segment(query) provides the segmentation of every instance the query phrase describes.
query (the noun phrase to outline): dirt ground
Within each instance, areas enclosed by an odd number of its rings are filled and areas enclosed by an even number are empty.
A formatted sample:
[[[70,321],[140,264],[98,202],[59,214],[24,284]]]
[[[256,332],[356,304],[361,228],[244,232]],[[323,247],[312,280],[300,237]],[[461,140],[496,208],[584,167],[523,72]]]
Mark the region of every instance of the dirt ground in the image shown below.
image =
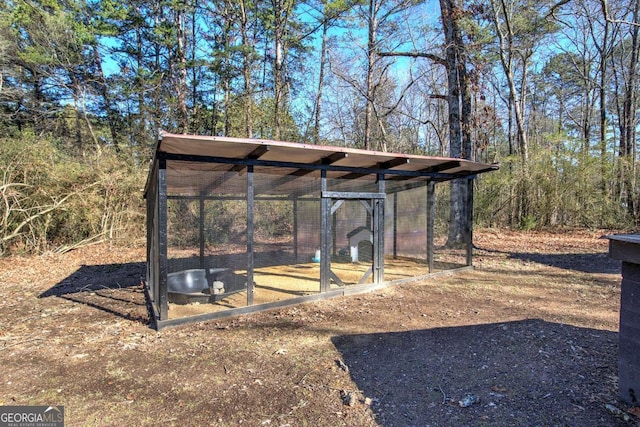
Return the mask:
[[[375,291],[250,315],[171,328],[158,332],[150,329],[141,281],[145,273],[144,248],[128,249],[92,246],[61,255],[0,258],[0,405],[64,405],[67,426],[389,426],[638,426],[637,409],[626,407],[617,401],[617,345],[620,263],[607,257],[607,241],[600,239],[604,231],[584,231],[559,233],[476,230],[475,271]]]

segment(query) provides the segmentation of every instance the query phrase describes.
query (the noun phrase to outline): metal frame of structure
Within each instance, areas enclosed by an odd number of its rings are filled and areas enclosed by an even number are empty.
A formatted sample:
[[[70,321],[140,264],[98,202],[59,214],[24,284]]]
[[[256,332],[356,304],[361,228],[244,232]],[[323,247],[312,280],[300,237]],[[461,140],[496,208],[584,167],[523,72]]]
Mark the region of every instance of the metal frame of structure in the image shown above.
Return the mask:
[[[161,133],[150,169],[145,191],[147,202],[147,275],[145,288],[154,326],[158,329],[168,326],[241,314],[342,295],[358,293],[402,282],[433,276],[435,184],[456,179],[465,179],[468,187],[466,239],[466,269],[472,268],[472,225],[473,179],[479,174],[498,169],[497,165],[447,158],[376,152],[328,146],[321,146],[275,141]],[[168,193],[168,175],[179,172],[168,170],[168,164],[175,161],[193,164],[216,164],[230,172],[246,174],[245,187],[241,189],[246,196],[247,221],[246,226],[246,306],[222,311],[175,319],[168,318],[167,201],[173,199],[199,200],[200,210],[200,264],[204,265],[204,203],[210,196],[197,189],[203,186],[215,186],[215,182],[203,183],[194,178],[192,183],[187,176],[183,180],[189,188],[188,195]],[[255,195],[256,187],[254,176],[257,168],[281,168],[283,189],[273,188],[271,196],[293,201],[295,208],[295,197],[286,193],[286,184],[295,178],[320,171],[321,242],[320,247],[320,292],[314,295],[297,296],[287,300],[255,305],[253,300],[254,248],[254,222],[255,202],[261,198]],[[424,208],[427,213],[427,260],[429,275],[385,282],[384,240],[385,230],[384,209],[398,210],[396,196],[392,206],[387,206],[387,194],[399,190],[427,186],[427,202]],[[331,217],[345,200],[360,200],[372,218],[373,256],[371,268],[366,277],[372,276],[373,283],[353,285],[332,290],[329,283],[341,281],[331,270]],[[365,177],[374,181],[378,191],[336,191],[327,187],[328,179],[356,180]],[[394,223],[393,246],[395,252],[397,235]]]

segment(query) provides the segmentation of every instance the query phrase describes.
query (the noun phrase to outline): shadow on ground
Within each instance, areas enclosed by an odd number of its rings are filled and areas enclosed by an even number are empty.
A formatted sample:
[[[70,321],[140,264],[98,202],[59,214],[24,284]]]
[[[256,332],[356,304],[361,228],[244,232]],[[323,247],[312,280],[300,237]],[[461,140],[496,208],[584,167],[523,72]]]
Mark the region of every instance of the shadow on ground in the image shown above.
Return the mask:
[[[386,333],[336,336],[332,341],[341,354],[353,380],[362,394],[356,397],[372,399],[372,409],[379,425],[386,427],[401,426],[495,426],[509,425],[532,426],[551,425],[574,426],[609,426],[628,425],[610,415],[605,407],[605,403],[615,403],[617,398],[617,334],[609,331],[581,328],[534,319],[513,322]],[[467,396],[477,397],[479,402],[463,407],[458,403]]]
[[[56,297],[87,305],[122,318],[147,323],[148,316],[142,283],[146,268],[144,262],[97,265],[83,265],[72,274],[48,290],[39,295],[39,298]]]
[[[512,259],[542,264],[548,266],[594,274],[602,273],[607,274],[615,274],[620,273],[621,263],[608,257],[608,253],[540,253],[518,252],[507,252],[476,247],[477,253],[495,253],[506,254]]]
[[[551,254],[529,253],[513,253],[510,258],[542,264],[549,266],[594,274],[600,273],[609,274],[620,274],[621,262],[608,258],[608,254],[602,253],[593,253],[585,254],[581,253],[571,254]]]

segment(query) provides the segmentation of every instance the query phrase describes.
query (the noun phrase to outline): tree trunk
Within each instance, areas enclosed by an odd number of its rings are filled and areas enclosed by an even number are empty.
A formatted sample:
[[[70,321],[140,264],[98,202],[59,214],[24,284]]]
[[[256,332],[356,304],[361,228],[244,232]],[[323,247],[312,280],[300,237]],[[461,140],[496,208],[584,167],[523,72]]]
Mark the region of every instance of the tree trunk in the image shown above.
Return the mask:
[[[194,7],[190,18],[191,26],[191,37],[189,38],[190,48],[190,61],[192,65],[191,70],[191,103],[192,107],[191,116],[192,118],[190,126],[193,131],[197,133],[200,129],[204,129],[205,127],[204,123],[201,123],[199,109],[198,88],[199,84],[198,73],[198,67],[195,65],[198,58],[197,54],[198,34],[198,27],[197,23],[198,18],[197,13],[198,7],[198,0],[194,0]]]
[[[322,27],[322,34],[319,75],[318,88],[316,98],[316,105],[314,117],[314,122],[313,139],[315,144],[320,144],[320,123],[322,107],[322,98],[324,82],[325,66],[326,59],[327,43],[328,22],[326,19]]]
[[[252,80],[251,75],[252,62],[251,57],[251,51],[252,47],[249,41],[248,32],[248,20],[247,1],[243,0],[239,2],[241,16],[240,27],[243,49],[243,67],[244,89],[244,117],[245,137],[249,138],[253,138],[252,108],[251,85]]]
[[[627,72],[627,79],[624,96],[623,107],[623,116],[621,133],[620,138],[620,154],[623,160],[622,164],[626,171],[624,175],[626,191],[626,199],[628,212],[638,224],[637,200],[635,180],[635,142],[637,119],[636,121],[637,101],[637,83],[638,61],[640,45],[639,34],[640,36],[640,19],[639,15],[640,11],[640,0],[634,0],[633,23],[631,30],[631,49],[629,62]]]
[[[83,147],[83,142],[81,128],[81,120],[80,101],[80,97],[77,79],[74,72],[70,71],[74,104],[75,114],[75,135],[77,147],[79,152],[82,153]]]
[[[522,88],[520,94],[516,88],[510,49],[514,36],[506,9],[505,1],[501,1],[500,9],[504,17],[506,30],[502,28],[498,14],[499,13],[494,0],[491,3],[493,21],[499,41],[499,51],[501,63],[508,85],[512,103],[517,135],[517,141],[519,145],[523,169],[523,173],[526,173],[529,156],[528,142],[524,118],[523,104],[526,97],[526,81],[523,81]],[[526,64],[523,64],[523,69],[526,70]],[[523,80],[527,79],[523,74]]]
[[[222,90],[222,103],[223,125],[222,134],[226,136],[238,136],[236,135],[231,135],[231,83],[232,75],[231,70],[232,64],[230,54],[233,22],[232,9],[236,6],[230,1],[224,1],[218,12],[221,18],[221,34],[218,36],[222,44],[219,55],[221,56],[220,60],[221,66],[216,75],[219,80],[219,84]],[[217,133],[217,120],[214,116],[214,133]],[[216,95],[214,92],[214,106],[216,101]]]
[[[601,190],[604,197],[607,193],[607,154],[607,112],[606,97],[607,67],[609,55],[609,21],[605,19],[602,37],[602,43],[598,49],[600,57],[599,108],[600,127],[599,142],[600,153],[601,185]]]
[[[153,133],[157,134],[160,129],[161,124],[160,119],[162,100],[162,93],[159,87],[157,87],[153,92],[153,109],[150,113],[150,119],[153,123]],[[154,42],[154,50],[155,70],[162,71],[161,64],[162,50],[160,42],[156,39]],[[155,5],[157,11],[154,17],[155,23],[155,28],[159,28],[161,23],[164,18],[164,9],[160,1],[161,0],[156,0]],[[144,59],[144,48],[143,50],[144,39],[140,38],[139,53],[139,57],[142,58],[140,63],[145,64],[142,62]],[[146,129],[146,118],[141,114],[141,134]],[[142,105],[145,105],[144,93],[140,93],[140,98],[142,101],[141,108],[141,112],[143,111]],[[144,68],[139,68],[139,75],[142,83]],[[160,76],[161,81],[165,79]]]
[[[132,133],[136,137],[144,134],[145,122],[144,118],[145,104],[145,90],[143,82],[143,69],[144,65],[143,60],[143,52],[142,48],[143,44],[142,37],[142,30],[138,25],[135,29],[136,41],[136,52],[135,50],[136,66],[137,106],[137,123],[135,123],[135,128]],[[155,126],[154,131],[159,130]]]
[[[448,104],[449,138],[450,142],[449,155],[455,158],[461,158],[470,156],[470,117],[463,117],[471,114],[471,98],[465,64],[466,56],[458,20],[462,16],[459,12],[460,8],[456,0],[440,0],[441,14],[446,48],[445,55],[448,83]],[[447,247],[460,247],[465,244],[467,224],[467,208],[466,204],[468,184],[466,180],[455,180],[451,182],[450,193],[449,225]]]
[[[529,157],[529,147],[524,115],[524,107],[526,99],[526,74],[528,57],[525,52],[520,53],[522,60],[522,69],[521,90],[517,91],[515,80],[513,58],[515,49],[513,45],[515,38],[506,5],[504,0],[500,0],[500,6],[496,5],[496,0],[491,0],[491,15],[499,44],[499,54],[501,63],[507,82],[509,90],[509,102],[511,106],[516,127],[517,140],[521,162],[520,169],[519,195],[516,199],[516,221],[521,222],[528,214],[529,192],[529,173],[528,169]],[[504,20],[504,29],[500,17],[501,13]]]
[[[174,9],[175,17],[175,21],[177,40],[177,45],[175,53],[175,57],[173,67],[177,68],[176,73],[177,82],[175,87],[177,103],[177,121],[178,131],[182,133],[187,133],[188,129],[188,117],[186,101],[187,81],[187,70],[185,44],[186,39],[184,17],[185,13],[182,7]]]
[[[286,87],[284,79],[284,63],[286,51],[285,44],[285,40],[286,27],[288,19],[288,9],[287,0],[272,0],[274,19],[274,47],[275,53],[273,74],[274,72],[274,124],[273,135],[276,140],[281,139],[282,127],[281,115],[285,110],[284,106],[285,102],[285,93]]]
[[[377,0],[369,0],[368,19],[368,37],[367,58],[366,97],[365,122],[364,125],[364,149],[368,150],[372,149],[371,139],[373,118],[373,110],[374,84],[373,84],[376,48],[375,47],[377,27],[376,11],[377,5]]]
[[[104,103],[107,116],[107,120],[111,135],[113,145],[116,151],[120,151],[116,125],[117,121],[115,112],[112,107],[110,97],[108,93],[106,78],[105,78],[102,67],[102,60],[97,46],[93,46],[93,53],[94,65],[98,74],[98,89]]]

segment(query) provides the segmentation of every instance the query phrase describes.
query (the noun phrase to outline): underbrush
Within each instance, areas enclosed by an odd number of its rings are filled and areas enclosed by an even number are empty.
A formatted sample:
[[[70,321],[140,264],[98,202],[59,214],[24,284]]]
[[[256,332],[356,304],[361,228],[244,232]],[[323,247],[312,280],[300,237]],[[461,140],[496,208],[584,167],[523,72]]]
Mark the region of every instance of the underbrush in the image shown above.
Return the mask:
[[[109,147],[97,147],[86,149],[81,153],[74,153],[67,147],[53,140],[27,136],[19,139],[5,138],[0,139],[0,163],[2,171],[0,177],[0,255],[19,252],[24,253],[62,252],[82,245],[106,241],[118,244],[135,244],[143,242],[144,228],[143,188],[147,167],[138,165],[122,153],[117,153]]]

